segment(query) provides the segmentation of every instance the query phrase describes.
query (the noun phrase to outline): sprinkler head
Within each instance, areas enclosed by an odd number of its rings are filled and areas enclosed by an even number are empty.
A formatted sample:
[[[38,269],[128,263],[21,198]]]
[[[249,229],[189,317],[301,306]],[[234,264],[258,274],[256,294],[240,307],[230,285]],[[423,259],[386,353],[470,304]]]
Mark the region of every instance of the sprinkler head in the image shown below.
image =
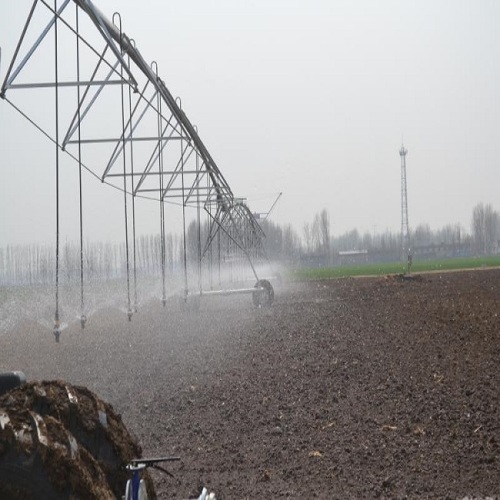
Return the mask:
[[[133,313],[132,309],[129,309],[127,315],[128,313],[128,317],[129,323],[132,319]]]
[[[60,322],[58,318],[57,320],[56,318],[53,331],[55,338],[56,342],[58,343],[60,339],[61,330],[60,326]]]
[[[87,323],[87,317],[83,314],[82,313],[80,320],[81,324],[81,328],[84,329],[85,327],[86,321]]]
[[[167,301],[165,297],[162,298],[162,303],[163,307],[165,307],[167,303]]]

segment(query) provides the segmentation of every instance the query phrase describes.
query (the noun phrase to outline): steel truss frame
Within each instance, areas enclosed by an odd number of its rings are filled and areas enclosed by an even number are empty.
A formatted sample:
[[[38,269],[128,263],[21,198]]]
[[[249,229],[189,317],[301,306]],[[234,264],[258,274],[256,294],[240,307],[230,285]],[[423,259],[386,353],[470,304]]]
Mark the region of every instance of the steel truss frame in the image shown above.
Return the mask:
[[[137,304],[136,276],[134,271],[135,300],[132,305],[128,263],[129,225],[132,225],[135,257],[135,202],[138,197],[158,200],[160,209],[160,230],[162,238],[163,299],[165,303],[165,202],[182,206],[184,241],[184,298],[188,295],[186,244],[186,208],[196,207],[199,229],[201,206],[208,215],[210,228],[203,252],[199,249],[200,294],[201,292],[201,260],[208,255],[216,239],[222,234],[228,248],[235,248],[248,262],[255,278],[260,281],[252,260],[263,255],[262,239],[264,235],[249,208],[234,196],[230,187],[193,125],[184,112],[179,98],[174,98],[161,78],[156,63],[147,63],[131,38],[124,33],[120,15],[115,13],[111,21],[89,0],[34,0],[1,88],[0,96],[20,112],[56,145],[56,176],[58,176],[59,152],[64,151],[104,183],[113,185],[124,192],[125,234],[127,249],[128,314],[130,319]],[[41,123],[13,102],[6,94],[34,90],[53,90],[54,114],[49,123]],[[53,73],[26,81],[20,81],[32,63],[41,46],[53,45]],[[111,126],[106,126],[106,134],[96,132],[95,124],[110,114],[116,119]],[[84,155],[95,156],[99,150],[100,170],[83,161]],[[44,10],[46,22],[41,30],[35,19],[40,10]],[[59,322],[58,305],[58,274],[56,270],[56,328]],[[31,45],[26,41],[27,32],[40,33]],[[115,113],[111,112],[110,102],[114,103]],[[21,49],[25,50],[25,57],[20,57]],[[83,300],[83,272],[82,268],[82,304]],[[67,75],[71,66],[73,77]],[[52,45],[49,35],[54,36]]]

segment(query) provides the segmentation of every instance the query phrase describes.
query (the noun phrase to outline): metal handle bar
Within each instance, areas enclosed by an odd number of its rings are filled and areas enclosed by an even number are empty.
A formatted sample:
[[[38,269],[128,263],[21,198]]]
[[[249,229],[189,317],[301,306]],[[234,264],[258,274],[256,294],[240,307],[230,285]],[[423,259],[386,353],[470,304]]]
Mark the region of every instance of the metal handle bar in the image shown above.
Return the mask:
[[[131,459],[130,464],[135,466],[140,465],[150,466],[158,463],[170,461],[179,461],[181,457],[160,457],[156,458],[151,458]]]

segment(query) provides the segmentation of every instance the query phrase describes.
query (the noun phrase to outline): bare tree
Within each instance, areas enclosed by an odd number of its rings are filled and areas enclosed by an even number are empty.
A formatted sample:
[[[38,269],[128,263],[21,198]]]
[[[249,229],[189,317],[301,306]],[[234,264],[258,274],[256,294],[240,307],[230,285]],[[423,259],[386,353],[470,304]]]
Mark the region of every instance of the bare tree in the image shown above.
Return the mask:
[[[496,250],[499,234],[499,214],[492,208],[491,204],[487,204],[479,203],[474,207],[472,217],[472,234],[475,253],[485,255],[490,254]]]
[[[329,215],[326,209],[323,209],[319,215],[319,222],[321,241],[321,245],[324,252],[330,260],[330,222]]]
[[[310,224],[309,223],[305,223],[303,227],[304,244],[306,248],[306,252],[309,253],[312,251],[313,246],[312,233],[312,229]]]
[[[432,233],[429,224],[425,223],[426,224],[419,224],[415,229],[413,233],[414,246],[421,246],[430,245],[432,241]]]
[[[314,218],[313,223],[311,229],[312,243],[313,251],[317,253],[321,252],[321,223],[319,214],[316,214]]]
[[[300,239],[290,224],[288,224],[283,231],[283,257],[288,260],[293,260],[297,258],[299,254],[300,243]]]

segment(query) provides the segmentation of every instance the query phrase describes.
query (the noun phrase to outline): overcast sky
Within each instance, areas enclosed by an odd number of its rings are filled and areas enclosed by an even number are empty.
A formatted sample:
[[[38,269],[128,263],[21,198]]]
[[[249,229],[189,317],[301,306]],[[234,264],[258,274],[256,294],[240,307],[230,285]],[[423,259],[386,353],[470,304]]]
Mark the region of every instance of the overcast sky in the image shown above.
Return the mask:
[[[108,18],[117,10],[121,13],[124,32],[134,39],[146,61],[157,60],[160,74],[173,95],[182,97],[183,107],[236,195],[246,197],[252,211],[267,212],[279,192],[284,193],[270,219],[278,223],[292,223],[301,234],[303,225],[325,207],[330,213],[333,235],[355,228],[361,231],[400,231],[400,149],[402,141],[408,150],[407,161],[409,219],[411,228],[426,221],[434,230],[448,223],[460,223],[468,232],[473,206],[480,202],[490,203],[499,211],[500,149],[500,1],[404,0],[300,0],[175,0],[97,0],[93,1]],[[54,241],[54,149],[48,141],[8,104],[0,99],[0,245],[31,241]],[[87,177],[85,205],[86,236],[90,239],[123,238],[123,206],[118,192]],[[1,78],[2,82],[32,2],[23,0],[1,0],[0,7]],[[73,205],[78,193],[75,163],[68,163],[64,181],[62,239],[77,239],[78,217]],[[141,233],[158,232],[156,203],[143,200]],[[169,220],[176,221],[180,210],[173,209]]]

